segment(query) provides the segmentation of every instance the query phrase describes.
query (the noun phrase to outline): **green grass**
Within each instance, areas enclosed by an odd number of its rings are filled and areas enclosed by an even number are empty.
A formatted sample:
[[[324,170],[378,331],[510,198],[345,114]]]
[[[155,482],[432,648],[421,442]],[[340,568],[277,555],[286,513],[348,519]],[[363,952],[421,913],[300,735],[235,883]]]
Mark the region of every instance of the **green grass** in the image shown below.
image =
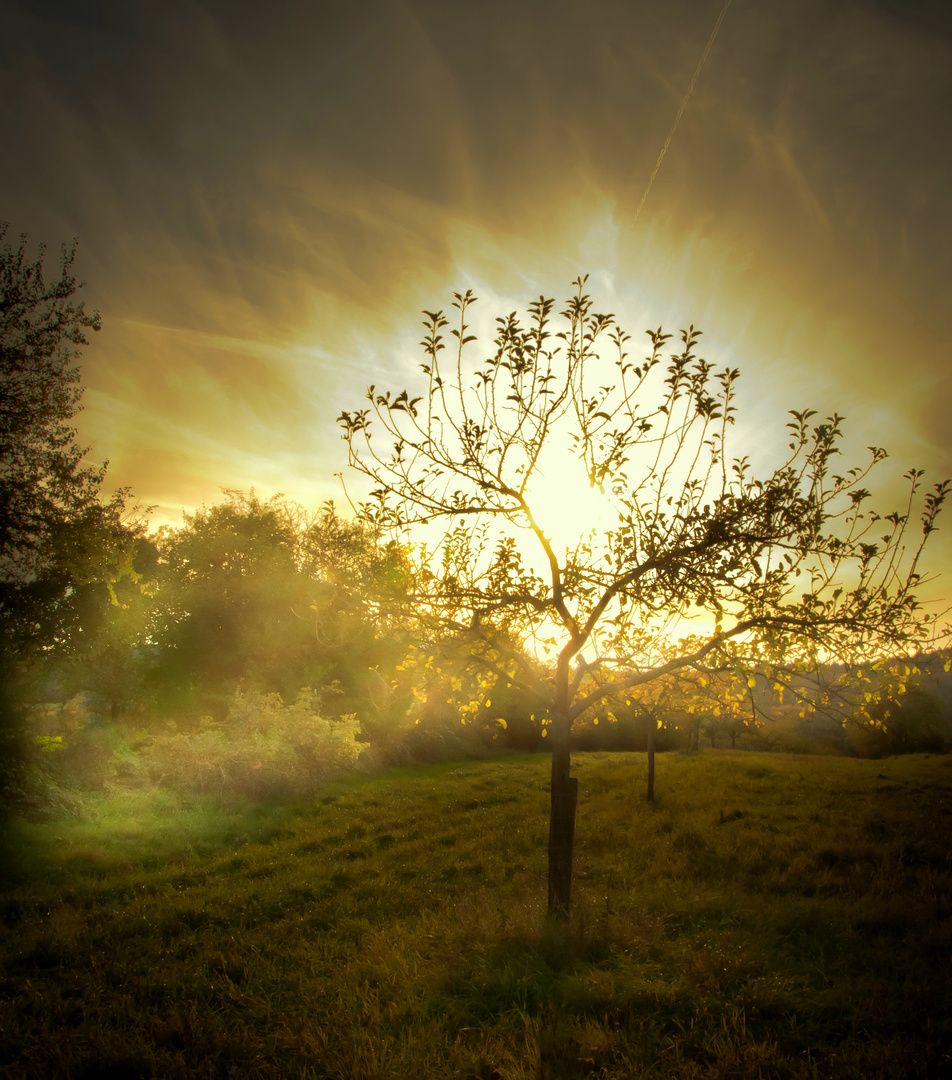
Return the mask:
[[[330,785],[310,804],[224,806],[141,792],[88,801],[84,820],[19,826],[20,879],[0,893],[0,1076],[35,1078],[228,1077],[394,1078],[693,1077],[945,1077],[952,1074],[952,915],[952,759],[920,757],[871,761],[708,751],[660,758],[657,806],[644,804],[644,755],[580,754],[576,759],[580,785],[573,920],[566,926],[548,924],[544,914],[548,759],[535,756],[402,771]]]

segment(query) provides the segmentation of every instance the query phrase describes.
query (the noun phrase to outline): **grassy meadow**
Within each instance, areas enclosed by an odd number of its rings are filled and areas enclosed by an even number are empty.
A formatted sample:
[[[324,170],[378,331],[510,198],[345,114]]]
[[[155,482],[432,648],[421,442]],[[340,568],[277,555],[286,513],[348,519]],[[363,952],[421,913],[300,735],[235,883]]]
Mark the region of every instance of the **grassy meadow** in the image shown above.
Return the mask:
[[[117,792],[88,799],[83,817],[15,827],[16,873],[0,890],[0,1076],[22,1078],[469,1078],[948,1077],[952,1071],[952,758],[920,756],[878,760],[707,751],[659,758],[657,804],[646,805],[643,754],[578,754],[580,785],[573,920],[565,927],[545,919],[548,758],[531,756],[404,770],[330,784],[311,801],[280,805],[202,802],[165,792]]]

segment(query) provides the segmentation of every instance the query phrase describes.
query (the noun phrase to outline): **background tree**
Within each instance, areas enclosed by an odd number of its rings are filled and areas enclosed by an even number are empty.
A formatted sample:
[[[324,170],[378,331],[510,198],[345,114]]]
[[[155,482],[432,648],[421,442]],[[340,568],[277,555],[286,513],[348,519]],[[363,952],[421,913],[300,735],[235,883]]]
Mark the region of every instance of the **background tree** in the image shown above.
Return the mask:
[[[401,711],[389,681],[415,644],[416,620],[405,618],[404,597],[409,579],[405,555],[399,544],[386,540],[357,517],[343,518],[330,500],[316,514],[307,516],[299,541],[299,566],[310,584],[307,599],[299,598],[295,606],[295,615],[310,622],[314,640],[329,676],[341,690],[339,705],[346,712],[356,712],[361,718],[363,736],[373,741],[389,739]]]
[[[28,259],[25,234],[16,249],[7,243],[0,250],[0,578],[5,586],[3,599],[9,602],[11,587],[36,577],[48,556],[50,532],[58,525],[78,518],[97,502],[106,467],[94,468],[82,464],[86,450],[76,443],[76,431],[68,423],[79,411],[83,391],[77,361],[89,330],[98,331],[102,323],[98,312],[86,313],[84,302],[73,299],[81,286],[72,271],[77,245],[62,247],[58,278],[49,284],[43,276],[44,246],[34,262]],[[0,242],[6,237],[8,225],[0,222]]]
[[[611,699],[611,719],[615,721],[633,719],[643,733],[647,762],[646,798],[648,802],[655,802],[656,753],[658,732],[667,725],[676,726],[678,722],[685,727],[690,737],[700,711],[710,703],[710,679],[706,674],[682,671],[662,676],[650,682],[632,687]]]
[[[59,525],[52,533],[47,564],[30,587],[47,590],[50,595],[40,608],[47,616],[34,626],[34,641],[41,651],[33,653],[31,698],[50,701],[85,693],[95,699],[97,712],[114,720],[140,699],[147,668],[147,655],[153,623],[153,599],[157,554],[154,543],[145,535],[145,521],[125,514],[123,505],[112,502],[91,506],[79,520]]]
[[[168,707],[223,715],[237,686],[244,680],[262,690],[293,693],[310,682],[307,667],[313,643],[307,625],[294,617],[293,606],[305,597],[304,580],[296,565],[297,536],[291,508],[278,497],[264,502],[254,496],[231,490],[223,503],[187,514],[180,529],[163,528],[156,540],[159,552],[156,641],[160,657],[160,679]]]
[[[344,522],[329,503],[314,515],[280,495],[262,501],[253,492],[227,491],[224,502],[186,516],[181,528],[162,530],[157,537],[158,559],[154,624],[150,634],[157,653],[153,690],[164,709],[196,718],[208,712],[221,719],[240,685],[294,700],[303,686],[335,690],[321,706],[327,714],[357,712],[371,723],[383,709],[376,667],[394,666],[405,653],[388,620],[387,594],[403,590],[399,551],[383,548],[360,522]]]
[[[49,282],[44,275],[45,248],[41,245],[35,261],[27,257],[27,237],[22,235],[16,248],[5,242],[0,249],[0,683],[3,687],[0,762],[4,768],[0,788],[11,788],[21,704],[17,692],[23,663],[40,651],[60,645],[76,618],[76,588],[107,578],[124,560],[103,567],[93,555],[96,544],[124,512],[126,492],[120,492],[104,505],[99,501],[106,465],[96,468],[84,464],[85,449],[79,445],[70,422],[78,412],[83,391],[77,360],[90,332],[100,329],[99,313],[89,313],[75,295],[82,285],[72,273],[77,243],[62,248],[57,275]],[[0,242],[5,241],[8,225],[0,222]]]
[[[453,361],[443,364],[445,316],[425,311],[422,375],[417,391],[368,391],[369,407],[339,416],[352,464],[375,485],[363,515],[376,527],[388,526],[404,539],[415,536],[415,585],[408,598],[419,616],[463,637],[494,679],[532,691],[550,718],[552,757],[549,845],[549,911],[565,917],[570,904],[577,780],[571,776],[570,735],[573,721],[597,701],[687,667],[716,663],[740,669],[822,655],[877,656],[882,649],[912,649],[934,632],[915,596],[919,558],[949,487],[941,483],[925,496],[918,539],[907,538],[922,473],[909,472],[910,504],[886,516],[867,510],[866,477],[887,455],[874,447],[866,464],[835,473],[842,435],[838,414],[812,425],[813,412],[792,412],[786,459],[758,479],[746,458],[730,458],[727,435],[735,419],[736,369],[717,370],[695,352],[700,334],[692,327],[680,333],[681,349],[662,360],[670,334],[650,331],[651,351],[641,363],[628,358],[629,337],[610,314],[598,314],[581,278],[562,312],[562,331],[552,334],[553,300],[542,297],[530,305],[526,324],[514,313],[496,318],[495,346],[487,359],[469,362],[471,291],[456,294]],[[613,526],[558,546],[541,522],[535,485],[554,444],[573,454],[592,486],[606,491],[614,517]],[[557,650],[551,678],[540,678],[504,645],[507,634]]]

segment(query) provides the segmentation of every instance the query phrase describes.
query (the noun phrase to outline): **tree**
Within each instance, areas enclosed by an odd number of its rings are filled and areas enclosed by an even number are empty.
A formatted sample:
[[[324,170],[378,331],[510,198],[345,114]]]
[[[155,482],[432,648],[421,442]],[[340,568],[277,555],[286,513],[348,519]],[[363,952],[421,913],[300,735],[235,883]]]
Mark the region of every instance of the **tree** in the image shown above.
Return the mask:
[[[88,343],[87,331],[100,329],[99,313],[87,313],[83,302],[74,299],[81,286],[72,271],[77,245],[62,248],[58,276],[50,283],[44,278],[44,247],[33,262],[27,256],[27,236],[21,236],[18,246],[0,246],[0,629],[0,670],[2,725],[0,755],[7,766],[17,758],[18,699],[13,687],[19,662],[36,650],[51,645],[61,632],[58,621],[74,583],[78,564],[83,562],[83,572],[93,573],[88,563],[75,559],[77,534],[97,530],[100,517],[123,510],[125,492],[118,493],[106,508],[98,500],[106,469],[84,466],[85,449],[78,445],[70,421],[80,409],[79,347]],[[9,768],[0,780],[0,789],[14,784]],[[8,224],[0,222],[0,244],[7,235]]]
[[[154,663],[152,638],[155,628],[155,577],[157,550],[153,541],[146,536],[144,521],[127,521],[103,508],[98,521],[83,520],[74,544],[82,539],[90,565],[85,574],[73,563],[69,591],[59,608],[56,642],[48,648],[41,678],[59,685],[59,695],[87,694],[95,704],[97,713],[115,722],[142,701],[144,687]]]
[[[181,529],[164,528],[158,535],[159,563],[157,573],[155,642],[158,648],[160,696],[177,705],[195,704],[200,712],[216,706],[223,714],[238,685],[245,681],[267,692],[281,691],[291,696],[312,680],[314,639],[307,622],[294,616],[294,603],[307,604],[307,581],[297,566],[298,531],[294,506],[277,496],[264,502],[252,494],[227,490],[225,502],[186,516]]]
[[[101,329],[99,312],[86,313],[84,302],[73,299],[83,283],[78,283],[72,271],[77,245],[62,248],[58,280],[47,284],[43,272],[44,246],[34,262],[27,260],[25,234],[15,250],[7,243],[0,251],[0,574],[4,582],[25,580],[36,575],[42,567],[51,528],[84,512],[97,500],[106,466],[97,469],[82,465],[86,450],[78,445],[70,421],[79,411],[83,392],[78,365],[79,347],[88,343],[87,331]],[[9,226],[0,222],[0,242]]]
[[[366,711],[368,669],[379,662],[381,649],[375,633],[387,591],[402,588],[398,552],[382,548],[359,522],[344,522],[330,503],[313,516],[280,494],[263,501],[253,493],[228,490],[224,502],[186,516],[182,528],[162,530],[157,538],[159,554],[153,639],[158,648],[159,692],[167,704],[194,706],[199,713],[211,709],[223,716],[237,687],[243,683],[293,700],[302,687],[336,685],[341,692],[335,700],[344,712]]]
[[[712,708],[720,708],[719,699],[715,696],[712,677],[708,673],[681,670],[628,689],[611,701],[612,710],[610,715],[613,720],[631,718],[639,721],[644,731],[647,760],[647,775],[646,798],[649,803],[655,802],[656,746],[656,733],[675,716],[686,725],[689,733],[689,748],[696,749],[695,738],[698,729],[700,712]]]
[[[497,318],[493,353],[485,360],[469,362],[471,291],[454,294],[453,360],[444,364],[444,312],[425,312],[422,373],[417,393],[368,390],[369,407],[339,416],[351,464],[375,485],[361,511],[368,520],[414,542],[415,584],[407,599],[420,616],[463,638],[492,680],[530,689],[548,715],[552,749],[548,894],[549,912],[565,918],[570,906],[577,781],[571,774],[569,738],[573,720],[598,701],[680,670],[714,665],[753,670],[824,656],[877,656],[882,649],[911,649],[935,634],[935,622],[915,597],[921,553],[950,486],[946,481],[925,494],[919,514],[920,536],[912,539],[922,472],[906,473],[910,501],[904,510],[882,515],[868,509],[867,476],[887,455],[874,447],[866,464],[835,473],[842,434],[839,414],[815,423],[813,411],[791,412],[784,459],[757,479],[747,458],[730,458],[728,437],[736,419],[737,369],[716,370],[696,352],[700,335],[693,326],[680,332],[681,349],[662,359],[670,334],[649,330],[650,352],[640,363],[628,358],[629,336],[610,314],[597,313],[580,277],[562,312],[564,330],[553,333],[553,300],[542,297],[530,304],[525,324],[515,313]],[[603,490],[613,523],[560,545],[540,517],[537,491],[554,446],[570,452],[593,489]],[[504,644],[519,634],[538,648],[556,650],[550,677],[540,677]]]
[[[58,275],[51,283],[44,278],[44,245],[34,262],[27,258],[27,237],[22,234],[16,250],[8,243],[0,251],[0,617],[5,655],[24,655],[32,649],[54,647],[69,630],[63,626],[76,616],[76,590],[99,582],[111,595],[116,578],[130,572],[133,546],[142,531],[142,521],[132,520],[125,507],[129,492],[123,488],[104,503],[100,495],[107,468],[83,464],[87,449],[78,444],[71,421],[81,409],[80,346],[88,344],[87,332],[101,329],[99,312],[88,313],[75,295],[83,286],[73,273],[77,244],[62,247]],[[9,227],[0,221],[0,242]]]

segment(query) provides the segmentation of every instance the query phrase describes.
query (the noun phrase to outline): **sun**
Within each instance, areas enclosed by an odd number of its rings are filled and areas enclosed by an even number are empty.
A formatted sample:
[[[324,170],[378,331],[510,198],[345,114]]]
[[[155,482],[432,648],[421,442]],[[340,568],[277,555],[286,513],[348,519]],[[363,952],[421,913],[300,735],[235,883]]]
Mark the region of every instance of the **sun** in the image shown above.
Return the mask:
[[[557,553],[572,548],[589,535],[603,533],[617,522],[617,513],[606,493],[591,485],[581,460],[567,449],[548,451],[542,458],[526,489],[526,499],[536,522]]]

